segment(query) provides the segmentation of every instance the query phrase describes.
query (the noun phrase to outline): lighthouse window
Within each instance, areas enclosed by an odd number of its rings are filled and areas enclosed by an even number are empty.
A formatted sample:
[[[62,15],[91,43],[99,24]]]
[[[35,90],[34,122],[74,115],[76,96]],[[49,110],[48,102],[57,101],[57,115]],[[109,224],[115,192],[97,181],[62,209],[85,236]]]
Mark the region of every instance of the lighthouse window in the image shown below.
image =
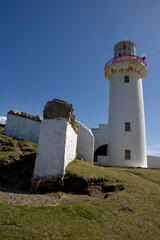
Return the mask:
[[[126,149],[125,152],[125,160],[131,160],[131,150],[130,149]]]
[[[127,83],[129,82],[129,76],[124,76],[124,82]]]
[[[125,122],[125,131],[131,131],[131,129],[130,122]]]

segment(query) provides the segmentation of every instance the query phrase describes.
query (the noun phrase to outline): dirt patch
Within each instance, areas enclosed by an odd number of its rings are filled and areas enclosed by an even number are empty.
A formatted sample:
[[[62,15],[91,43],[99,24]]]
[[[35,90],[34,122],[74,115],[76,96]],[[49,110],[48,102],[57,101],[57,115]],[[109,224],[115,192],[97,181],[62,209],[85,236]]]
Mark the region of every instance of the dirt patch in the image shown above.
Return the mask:
[[[41,206],[55,206],[65,202],[80,201],[90,199],[90,200],[94,199],[94,198],[87,195],[82,195],[66,194],[62,193],[61,196],[48,195],[44,194],[35,194],[30,192],[32,191],[22,191],[11,188],[7,188],[2,186],[0,186],[0,203],[7,204],[17,205],[26,206],[34,206],[32,207]]]
[[[124,185],[115,183],[109,183],[107,179],[103,178],[94,178],[86,179],[88,178],[83,178],[75,174],[73,175],[66,175],[64,178],[64,191],[69,192],[67,191],[72,191],[76,193],[82,194],[86,194],[93,197],[107,198],[109,192],[116,192],[124,190]]]
[[[134,211],[130,208],[125,206],[123,208],[122,206],[119,210],[118,208],[118,211],[123,212],[132,212]]]

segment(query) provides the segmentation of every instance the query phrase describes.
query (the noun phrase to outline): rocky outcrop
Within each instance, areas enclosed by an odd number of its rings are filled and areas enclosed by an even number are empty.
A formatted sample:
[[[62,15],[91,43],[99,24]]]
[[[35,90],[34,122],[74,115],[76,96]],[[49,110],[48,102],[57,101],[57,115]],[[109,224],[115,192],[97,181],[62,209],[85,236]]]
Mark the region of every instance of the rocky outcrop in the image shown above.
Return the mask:
[[[42,118],[38,115],[35,116],[24,112],[20,112],[19,110],[12,110],[7,113],[9,114],[16,115],[21,117],[30,119],[36,121],[41,122],[42,120]]]
[[[75,120],[75,115],[73,113],[74,108],[73,110],[72,104],[62,100],[56,99],[51,100],[53,101],[48,101],[46,105],[45,106],[43,113],[44,119],[66,119],[72,126],[75,132],[78,133],[78,126]]]

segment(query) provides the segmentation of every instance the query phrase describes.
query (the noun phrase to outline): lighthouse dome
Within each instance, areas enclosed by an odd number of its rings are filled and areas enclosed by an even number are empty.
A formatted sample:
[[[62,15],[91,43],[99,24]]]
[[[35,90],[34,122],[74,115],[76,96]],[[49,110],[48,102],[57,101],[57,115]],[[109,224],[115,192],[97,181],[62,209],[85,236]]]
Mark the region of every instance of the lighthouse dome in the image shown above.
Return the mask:
[[[116,44],[115,43],[114,50],[114,57],[120,56],[123,55],[136,55],[136,47],[135,43],[129,40],[125,40],[121,41]]]

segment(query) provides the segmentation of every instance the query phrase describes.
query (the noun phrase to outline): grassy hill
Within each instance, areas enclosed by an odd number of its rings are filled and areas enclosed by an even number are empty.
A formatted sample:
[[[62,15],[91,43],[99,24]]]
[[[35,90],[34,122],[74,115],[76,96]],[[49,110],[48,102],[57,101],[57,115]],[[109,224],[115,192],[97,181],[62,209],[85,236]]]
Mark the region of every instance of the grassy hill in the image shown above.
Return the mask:
[[[79,160],[75,160],[66,168],[67,176],[74,179],[75,176],[85,180],[106,179],[105,186],[111,186],[120,184],[124,186],[124,190],[120,191],[108,192],[108,198],[96,197],[90,200],[86,200],[75,202],[65,203],[52,207],[29,207],[0,204],[0,239],[32,239],[75,240],[118,240],[126,240],[130,239],[147,240],[156,240],[160,239],[160,170],[156,169],[124,168],[98,167]],[[33,161],[32,156],[36,150],[36,146],[30,142],[24,141],[20,141],[5,137],[1,131],[0,138],[0,159],[1,163],[0,180],[0,184],[4,184],[4,178],[1,182],[1,176],[5,172],[3,166],[9,167],[12,165],[11,169],[16,168],[21,161],[20,166],[24,166],[26,172],[29,160]],[[14,144],[8,149],[4,150],[7,145],[5,147],[4,141],[10,141]],[[18,157],[15,155],[18,150]],[[26,168],[24,163],[27,163]]]
[[[30,184],[30,180],[33,174],[33,171],[34,167],[37,148],[37,144],[34,143],[29,141],[23,140],[19,140],[8,137],[4,135],[4,125],[0,125],[0,183],[7,186],[11,186],[19,189],[20,188],[29,188]]]

